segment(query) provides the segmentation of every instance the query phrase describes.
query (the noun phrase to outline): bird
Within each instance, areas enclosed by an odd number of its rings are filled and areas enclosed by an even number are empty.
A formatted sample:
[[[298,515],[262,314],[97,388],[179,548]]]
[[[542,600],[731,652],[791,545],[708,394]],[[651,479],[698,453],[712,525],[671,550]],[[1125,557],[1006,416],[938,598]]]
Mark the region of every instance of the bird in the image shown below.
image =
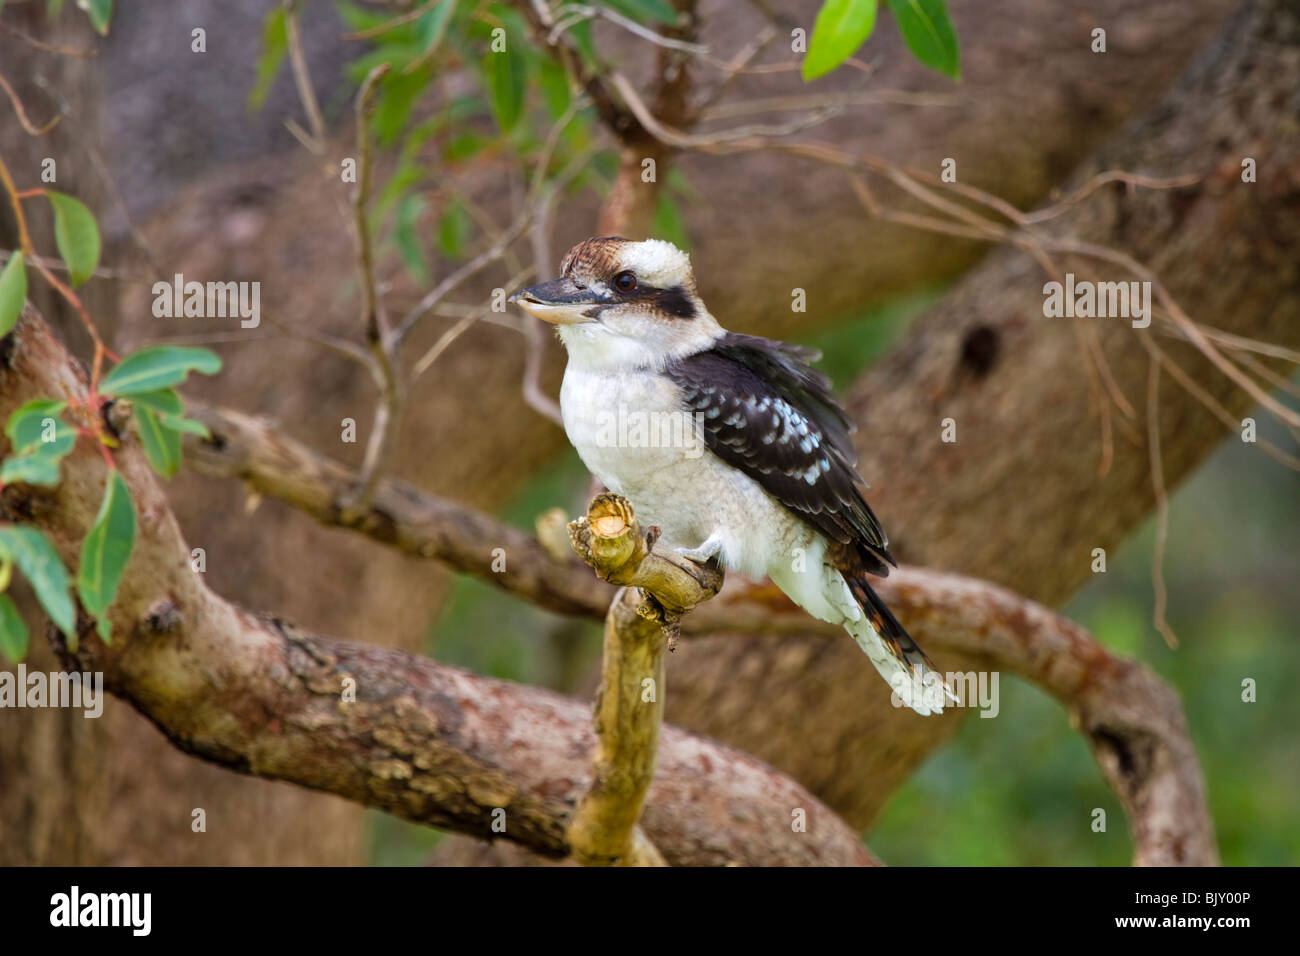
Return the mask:
[[[610,490],[626,497],[644,524],[659,526],[658,544],[700,564],[716,560],[720,567],[757,581],[767,577],[812,617],[845,627],[898,697],[895,703],[923,715],[938,714],[953,696],[942,675],[874,591],[869,578],[886,576],[894,562],[884,531],[865,499],[851,439],[854,425],[832,393],[829,379],[811,366],[821,355],[813,349],[724,329],[701,300],[689,256],[668,240],[603,236],[582,240],[563,257],[558,278],[516,292],[509,301],[555,327],[568,356],[559,398],[565,433],[589,471]]]

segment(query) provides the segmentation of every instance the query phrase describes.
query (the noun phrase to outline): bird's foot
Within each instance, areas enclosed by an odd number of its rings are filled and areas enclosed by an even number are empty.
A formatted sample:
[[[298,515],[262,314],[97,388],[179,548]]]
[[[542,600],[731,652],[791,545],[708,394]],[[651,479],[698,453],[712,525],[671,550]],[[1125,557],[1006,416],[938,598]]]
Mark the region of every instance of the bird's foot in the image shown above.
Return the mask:
[[[720,536],[712,535],[698,547],[693,549],[675,548],[674,553],[681,557],[699,564],[706,564],[719,556],[722,548],[722,541]]]

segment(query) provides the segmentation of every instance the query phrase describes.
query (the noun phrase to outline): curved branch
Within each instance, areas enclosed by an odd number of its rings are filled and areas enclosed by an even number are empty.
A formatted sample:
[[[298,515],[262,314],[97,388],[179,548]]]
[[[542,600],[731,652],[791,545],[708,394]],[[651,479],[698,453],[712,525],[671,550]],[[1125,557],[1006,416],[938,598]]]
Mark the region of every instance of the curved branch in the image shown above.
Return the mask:
[[[281,432],[273,423],[244,413],[187,399],[187,413],[210,428],[211,439],[185,436],[185,463],[205,474],[243,480],[257,493],[289,504],[327,525],[350,528],[414,556],[439,559],[455,570],[473,574],[540,607],[559,613],[603,618],[615,589],[592,576],[590,569],[576,559],[556,560],[533,536],[509,526],[484,513],[426,493],[398,480],[382,479],[365,509],[354,513],[348,506],[358,478],[348,468]],[[505,570],[493,573],[493,550],[503,548],[508,557]]]
[[[1209,864],[1217,860],[1203,780],[1177,696],[1159,677],[1138,663],[1116,657],[1074,623],[1004,588],[964,576],[904,567],[878,583],[880,593],[924,647],[983,656],[993,667],[1021,675],[1057,698],[1087,737],[1108,782],[1125,804],[1135,841],[1135,860]],[[481,513],[388,480],[380,486],[370,513],[346,525],[338,503],[353,485],[348,469],[241,413],[190,404],[191,413],[213,429],[212,442],[187,438],[190,460],[205,473],[243,478],[261,493],[290,503],[327,523],[353,527],[409,553],[437,559],[547,609],[590,617],[604,617],[614,592],[579,562],[558,560],[534,538]],[[838,640],[842,630],[815,621],[774,588],[751,585],[738,579],[686,618],[686,633],[819,633]],[[510,572],[492,572],[492,546],[508,548]]]
[[[567,824],[587,784],[594,742],[585,705],[548,691],[485,678],[391,649],[330,639],[234,606],[209,590],[188,562],[189,552],[165,497],[131,437],[114,453],[140,520],[138,537],[111,612],[114,642],[104,646],[86,617],[79,620],[79,650],[71,655],[56,631],[51,637],[67,665],[104,673],[105,686],[151,719],[178,748],[234,770],[320,789],[410,820],[489,838],[504,837],[550,857],[568,855]],[[647,836],[671,863],[692,865],[753,864],[866,865],[875,861],[853,831],[805,789],[751,757],[674,728],[665,728],[642,823]],[[0,515],[44,530],[66,562],[73,564],[98,510],[106,468],[98,449],[83,441],[62,463],[62,480],[54,490],[10,484],[0,496]],[[85,396],[83,371],[29,306],[12,333],[0,341],[0,417],[40,395]],[[802,807],[810,817],[807,832],[792,832],[791,813]]]
[[[1007,589],[961,575],[904,566],[873,585],[912,634],[942,664],[945,653],[958,653],[995,671],[1006,670],[1027,679],[1055,697],[1070,714],[1072,724],[1085,736],[1106,780],[1125,808],[1134,844],[1135,865],[1216,865],[1218,858],[1203,776],[1177,693],[1146,665],[1111,653],[1078,624]],[[749,632],[806,634],[817,629],[829,639],[843,638],[840,628],[812,621],[775,588],[747,588],[723,594],[691,616],[687,633]]]

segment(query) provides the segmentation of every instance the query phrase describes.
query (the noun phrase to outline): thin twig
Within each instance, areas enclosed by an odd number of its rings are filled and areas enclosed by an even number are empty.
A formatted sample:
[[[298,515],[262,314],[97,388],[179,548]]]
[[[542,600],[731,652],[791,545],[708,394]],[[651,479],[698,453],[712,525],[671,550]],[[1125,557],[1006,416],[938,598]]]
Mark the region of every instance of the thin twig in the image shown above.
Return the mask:
[[[406,24],[414,22],[438,5],[443,0],[427,0],[427,2],[412,10],[376,26],[353,32],[343,34],[342,39],[353,40],[369,39],[383,34]]]
[[[548,43],[554,44],[561,34],[582,22],[599,17],[604,18],[654,45],[659,47],[702,55],[709,54],[709,48],[705,45],[666,37],[628,18],[608,7],[596,7],[579,4],[568,4],[563,7],[565,15],[563,19],[556,22],[547,37]]]
[[[1170,648],[1177,648],[1179,641],[1166,619],[1167,591],[1163,575],[1163,562],[1166,549],[1168,532],[1168,507],[1167,494],[1164,483],[1160,447],[1159,408],[1159,378],[1162,365],[1156,356],[1152,356],[1149,365],[1147,404],[1148,441],[1150,460],[1150,473],[1156,504],[1156,526],[1152,573],[1155,601],[1153,611],[1153,623]]]
[[[458,338],[473,325],[492,312],[492,304],[490,303],[461,318],[437,340],[415,365],[410,377],[412,381],[424,373],[446,350]],[[512,275],[507,284],[507,288],[513,288],[525,281],[534,271],[532,267],[527,267]]]
[[[302,47],[298,19],[300,11],[300,0],[283,0],[286,42],[295,83],[311,129],[310,150],[317,155],[324,155],[326,140],[326,132],[324,120],[314,90],[307,62]]]
[[[34,137],[43,136],[55,127],[62,118],[61,114],[55,114],[44,126],[38,127],[34,126],[28,116],[21,101],[16,92],[4,76],[0,73],[0,87],[8,97],[17,115],[20,124],[26,133]]]
[[[84,58],[94,58],[98,52],[96,48],[75,48],[48,43],[31,36],[9,24],[0,22],[0,29],[17,37],[22,41],[39,50],[56,54]]]

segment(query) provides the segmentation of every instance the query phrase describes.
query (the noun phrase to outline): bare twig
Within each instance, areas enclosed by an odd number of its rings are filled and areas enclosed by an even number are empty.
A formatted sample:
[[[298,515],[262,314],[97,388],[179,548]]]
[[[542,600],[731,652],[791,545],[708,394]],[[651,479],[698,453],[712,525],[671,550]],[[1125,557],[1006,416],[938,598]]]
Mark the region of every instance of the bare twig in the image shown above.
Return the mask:
[[[414,380],[424,373],[446,350],[458,338],[473,325],[492,311],[492,304],[490,303],[462,317],[436,341],[424,355],[418,360],[413,369],[410,378]],[[532,267],[516,272],[508,281],[507,288],[515,288],[533,273]]]
[[[703,55],[709,53],[709,48],[702,44],[667,37],[624,16],[611,8],[590,6],[576,3],[563,6],[564,18],[556,22],[547,36],[547,42],[553,44],[563,32],[582,22],[599,17],[607,20],[658,47]]]
[[[375,367],[379,372],[381,392],[368,438],[357,493],[349,506],[359,513],[366,511],[392,455],[406,389],[396,362],[396,343],[388,328],[382,305],[376,295],[372,244],[369,226],[368,205],[371,171],[369,121],[373,108],[373,97],[376,85],[389,68],[387,64],[379,64],[369,72],[358,95],[356,114],[358,162],[356,188],[352,197],[363,308],[362,320],[366,338]]]
[[[315,155],[323,155],[326,147],[326,132],[324,120],[315,93],[305,55],[302,47],[298,20],[301,8],[301,0],[282,0],[286,34],[286,42],[293,76],[310,128],[310,139],[305,143]]]
[[[426,0],[426,2],[405,13],[399,15],[376,26],[358,31],[343,34],[343,39],[351,40],[370,39],[418,20],[444,0]]]
[[[82,58],[94,58],[98,52],[95,48],[75,48],[46,42],[31,36],[9,24],[0,22],[0,30],[17,37],[22,41],[36,49],[57,54]]]
[[[387,332],[383,319],[381,306],[376,296],[373,247],[367,209],[370,191],[372,167],[369,122],[374,110],[374,94],[379,81],[389,70],[388,64],[384,63],[374,67],[365,78],[358,94],[355,117],[356,127],[357,159],[356,182],[352,197],[353,216],[363,304],[362,323],[369,341],[376,342],[381,341]]]
[[[37,127],[30,121],[22,103],[16,92],[4,76],[0,73],[0,87],[8,97],[14,109],[20,124],[26,133],[32,136],[37,137],[44,135],[56,126],[62,117],[57,113],[43,126]]]
[[[1166,614],[1167,592],[1163,575],[1163,562],[1167,543],[1168,529],[1168,504],[1161,459],[1159,417],[1159,381],[1161,366],[1159,359],[1153,355],[1150,361],[1147,398],[1147,418],[1150,473],[1156,505],[1156,534],[1152,562],[1152,575],[1155,600],[1153,612],[1153,623],[1170,648],[1178,647],[1178,640],[1168,623]]]

